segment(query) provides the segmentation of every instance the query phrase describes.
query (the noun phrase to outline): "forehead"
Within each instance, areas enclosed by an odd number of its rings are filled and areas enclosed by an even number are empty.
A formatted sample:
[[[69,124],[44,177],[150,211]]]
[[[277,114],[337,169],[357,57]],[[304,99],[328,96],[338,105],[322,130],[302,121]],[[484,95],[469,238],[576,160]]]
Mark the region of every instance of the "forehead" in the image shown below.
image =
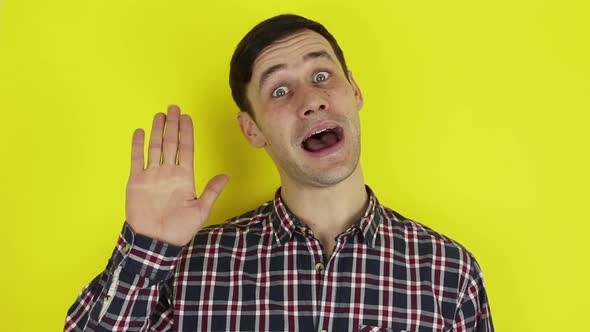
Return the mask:
[[[292,65],[303,60],[304,55],[310,52],[314,52],[323,50],[329,53],[332,58],[336,61],[336,57],[333,51],[331,44],[320,34],[310,30],[304,30],[288,36],[273,43],[261,51],[254,62],[252,74],[252,82],[254,83],[259,76],[266,68],[279,64]]]

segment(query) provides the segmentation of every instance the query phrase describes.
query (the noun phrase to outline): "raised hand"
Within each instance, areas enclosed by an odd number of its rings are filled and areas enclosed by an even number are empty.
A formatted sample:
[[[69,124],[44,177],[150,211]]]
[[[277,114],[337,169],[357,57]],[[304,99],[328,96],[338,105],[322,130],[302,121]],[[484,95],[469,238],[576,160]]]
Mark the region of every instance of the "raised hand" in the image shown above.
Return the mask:
[[[127,186],[126,199],[126,221],[135,232],[168,243],[181,246],[186,245],[201,228],[209,216],[213,204],[228,181],[228,176],[218,175],[210,180],[199,198],[196,194],[194,176],[194,149],[193,126],[190,116],[182,114],[177,106],[171,105],[168,109],[168,114],[158,113],[154,117],[149,145],[147,167],[144,168],[144,146],[145,134],[142,129],[136,129],[133,135],[132,146],[131,172]]]

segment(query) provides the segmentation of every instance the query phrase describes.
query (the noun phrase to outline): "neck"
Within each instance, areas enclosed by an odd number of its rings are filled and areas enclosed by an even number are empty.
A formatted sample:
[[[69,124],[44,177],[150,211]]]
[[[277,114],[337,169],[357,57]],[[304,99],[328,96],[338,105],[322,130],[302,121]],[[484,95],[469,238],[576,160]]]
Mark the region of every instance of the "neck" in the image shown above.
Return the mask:
[[[368,201],[368,197],[360,164],[355,171],[346,179],[337,184],[327,187],[304,186],[283,181],[281,189],[281,197],[292,213],[300,220],[309,226],[318,238],[332,239],[359,221],[365,211]]]

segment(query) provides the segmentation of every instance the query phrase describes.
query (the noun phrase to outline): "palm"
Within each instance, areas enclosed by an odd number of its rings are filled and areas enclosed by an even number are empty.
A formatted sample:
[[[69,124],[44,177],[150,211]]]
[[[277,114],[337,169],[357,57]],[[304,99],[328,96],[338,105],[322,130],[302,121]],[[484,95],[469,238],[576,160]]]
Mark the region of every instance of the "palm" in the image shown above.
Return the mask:
[[[168,117],[160,113],[154,118],[150,143],[148,165],[144,169],[143,146],[144,136],[142,130],[135,130],[132,151],[132,168],[127,187],[127,200],[126,209],[127,221],[134,231],[152,238],[177,245],[183,245],[189,242],[196,232],[202,227],[209,215],[212,205],[227,181],[226,176],[217,176],[210,181],[200,198],[196,196],[194,181],[193,159],[194,151],[192,123],[188,115],[180,116],[179,110],[173,106],[169,109]]]

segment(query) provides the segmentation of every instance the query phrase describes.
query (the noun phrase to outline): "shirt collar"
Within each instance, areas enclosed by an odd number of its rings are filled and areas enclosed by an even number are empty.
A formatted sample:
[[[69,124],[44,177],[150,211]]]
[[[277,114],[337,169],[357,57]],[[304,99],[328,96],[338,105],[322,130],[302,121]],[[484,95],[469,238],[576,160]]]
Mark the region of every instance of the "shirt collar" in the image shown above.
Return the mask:
[[[365,186],[368,196],[368,205],[363,216],[358,223],[354,224],[351,228],[358,228],[363,237],[363,241],[369,246],[374,247],[380,244],[380,238],[377,236],[379,227],[383,221],[383,212],[377,198],[369,186]],[[271,218],[271,222],[276,241],[281,245],[285,244],[291,238],[295,228],[305,226],[289,210],[282,200],[281,193],[281,187],[276,192],[273,202],[274,208],[274,212]]]

